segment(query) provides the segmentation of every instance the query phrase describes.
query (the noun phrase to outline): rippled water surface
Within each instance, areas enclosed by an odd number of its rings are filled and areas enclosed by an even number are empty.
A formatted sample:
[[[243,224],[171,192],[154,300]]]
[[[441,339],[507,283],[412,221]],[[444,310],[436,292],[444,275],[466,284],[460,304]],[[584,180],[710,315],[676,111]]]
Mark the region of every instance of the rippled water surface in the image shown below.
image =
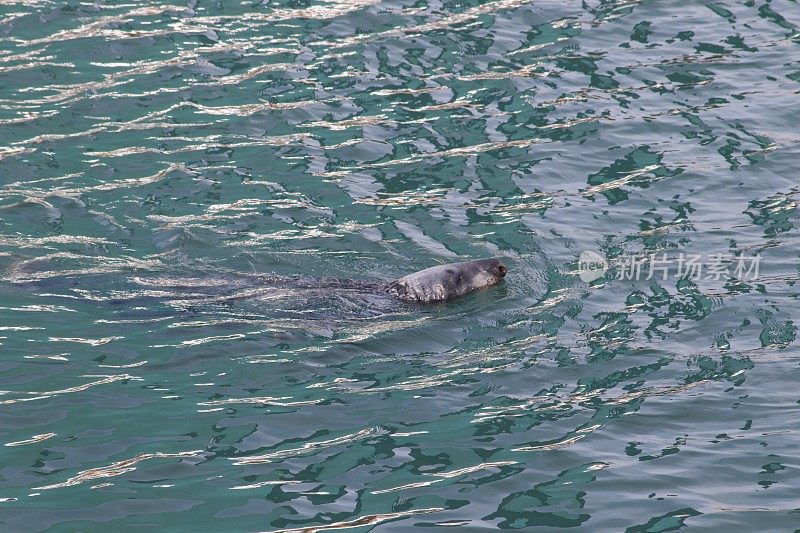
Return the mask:
[[[681,529],[786,531],[800,524],[798,353],[798,124],[800,120],[800,6],[795,0],[743,1],[302,0],[150,2],[79,2],[4,0],[0,8],[0,521],[4,531],[131,531],[155,526],[167,531],[405,530],[449,526],[468,531],[536,528],[657,532]],[[490,256],[501,257],[510,269],[504,284],[443,305],[417,306],[397,303],[374,289],[378,283],[436,264]],[[591,249],[615,262],[631,256],[720,253],[761,258],[759,279],[662,277],[581,281],[578,256]]]

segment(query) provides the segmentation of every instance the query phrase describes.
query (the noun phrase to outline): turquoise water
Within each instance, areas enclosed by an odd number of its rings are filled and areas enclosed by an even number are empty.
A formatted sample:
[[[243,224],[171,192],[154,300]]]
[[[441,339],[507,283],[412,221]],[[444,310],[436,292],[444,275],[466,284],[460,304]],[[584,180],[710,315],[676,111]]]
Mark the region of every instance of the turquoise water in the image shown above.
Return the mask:
[[[800,9],[796,1],[399,1],[106,3],[11,0],[0,5],[0,448],[0,526],[7,531],[134,531],[153,525],[164,531],[405,530],[450,526],[467,532],[497,529],[659,532],[681,529],[787,531],[800,525],[798,354],[798,136],[800,81]],[[384,281],[436,264],[490,256],[501,257],[510,269],[504,284],[453,302],[425,307],[397,304],[376,293],[314,288],[320,276]],[[652,255],[676,262],[686,255],[725,254],[760,259],[759,277],[620,276],[627,258]],[[597,279],[584,281],[579,256],[594,251],[613,267]],[[268,276],[298,276],[294,283],[267,283]]]

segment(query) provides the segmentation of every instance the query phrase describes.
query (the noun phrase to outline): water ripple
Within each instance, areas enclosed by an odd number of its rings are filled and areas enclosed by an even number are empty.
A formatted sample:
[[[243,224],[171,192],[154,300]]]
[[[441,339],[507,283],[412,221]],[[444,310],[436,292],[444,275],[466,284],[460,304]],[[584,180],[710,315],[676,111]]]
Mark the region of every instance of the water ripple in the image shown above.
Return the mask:
[[[793,2],[592,0],[584,2],[311,0],[307,2],[61,3],[46,0],[9,0],[0,5],[0,344],[3,350],[0,407],[5,454],[0,492],[6,530],[127,529],[165,521],[187,527],[284,531],[428,527],[491,529],[568,528],[623,531],[795,527],[793,473],[796,343],[798,192],[796,177],[799,22]],[[381,290],[390,279],[440,263],[498,255],[510,268],[504,284],[451,303],[418,307],[395,302]],[[619,279],[627,260],[716,254],[762,258],[757,281],[726,277]],[[590,250],[607,258],[607,275],[585,284],[577,257]]]

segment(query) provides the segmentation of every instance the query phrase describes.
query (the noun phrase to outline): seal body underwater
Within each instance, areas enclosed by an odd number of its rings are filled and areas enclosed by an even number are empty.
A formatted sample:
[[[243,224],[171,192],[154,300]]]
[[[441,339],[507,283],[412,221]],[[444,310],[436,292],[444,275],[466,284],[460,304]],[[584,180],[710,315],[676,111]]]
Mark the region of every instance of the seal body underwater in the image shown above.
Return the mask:
[[[388,284],[387,292],[393,296],[406,301],[425,303],[445,301],[453,299],[478,290],[492,286],[502,281],[507,272],[506,266],[497,259],[482,259],[471,261],[441,265],[419,271],[397,279]]]
[[[402,303],[432,303],[450,300],[497,284],[502,281],[508,269],[499,259],[482,259],[431,267],[390,281],[362,279],[324,278],[305,276],[255,275],[230,272],[188,276],[183,273],[152,272],[123,277],[117,275],[83,275],[50,276],[16,281],[20,285],[28,285],[53,298],[89,299],[96,304],[107,304],[123,317],[138,319],[167,316],[176,312],[196,313],[218,306],[230,307],[236,301],[236,307],[258,316],[265,308],[282,318],[293,319],[297,317],[329,320],[366,318],[397,312]]]

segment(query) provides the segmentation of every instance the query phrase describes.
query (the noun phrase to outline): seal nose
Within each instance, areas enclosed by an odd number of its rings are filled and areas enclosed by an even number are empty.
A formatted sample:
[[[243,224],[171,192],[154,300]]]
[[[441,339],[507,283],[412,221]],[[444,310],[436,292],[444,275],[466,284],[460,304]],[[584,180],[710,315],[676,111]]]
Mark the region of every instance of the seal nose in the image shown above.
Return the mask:
[[[502,264],[501,263],[498,267],[499,272],[501,277],[503,277],[506,275],[507,271],[507,267]]]

